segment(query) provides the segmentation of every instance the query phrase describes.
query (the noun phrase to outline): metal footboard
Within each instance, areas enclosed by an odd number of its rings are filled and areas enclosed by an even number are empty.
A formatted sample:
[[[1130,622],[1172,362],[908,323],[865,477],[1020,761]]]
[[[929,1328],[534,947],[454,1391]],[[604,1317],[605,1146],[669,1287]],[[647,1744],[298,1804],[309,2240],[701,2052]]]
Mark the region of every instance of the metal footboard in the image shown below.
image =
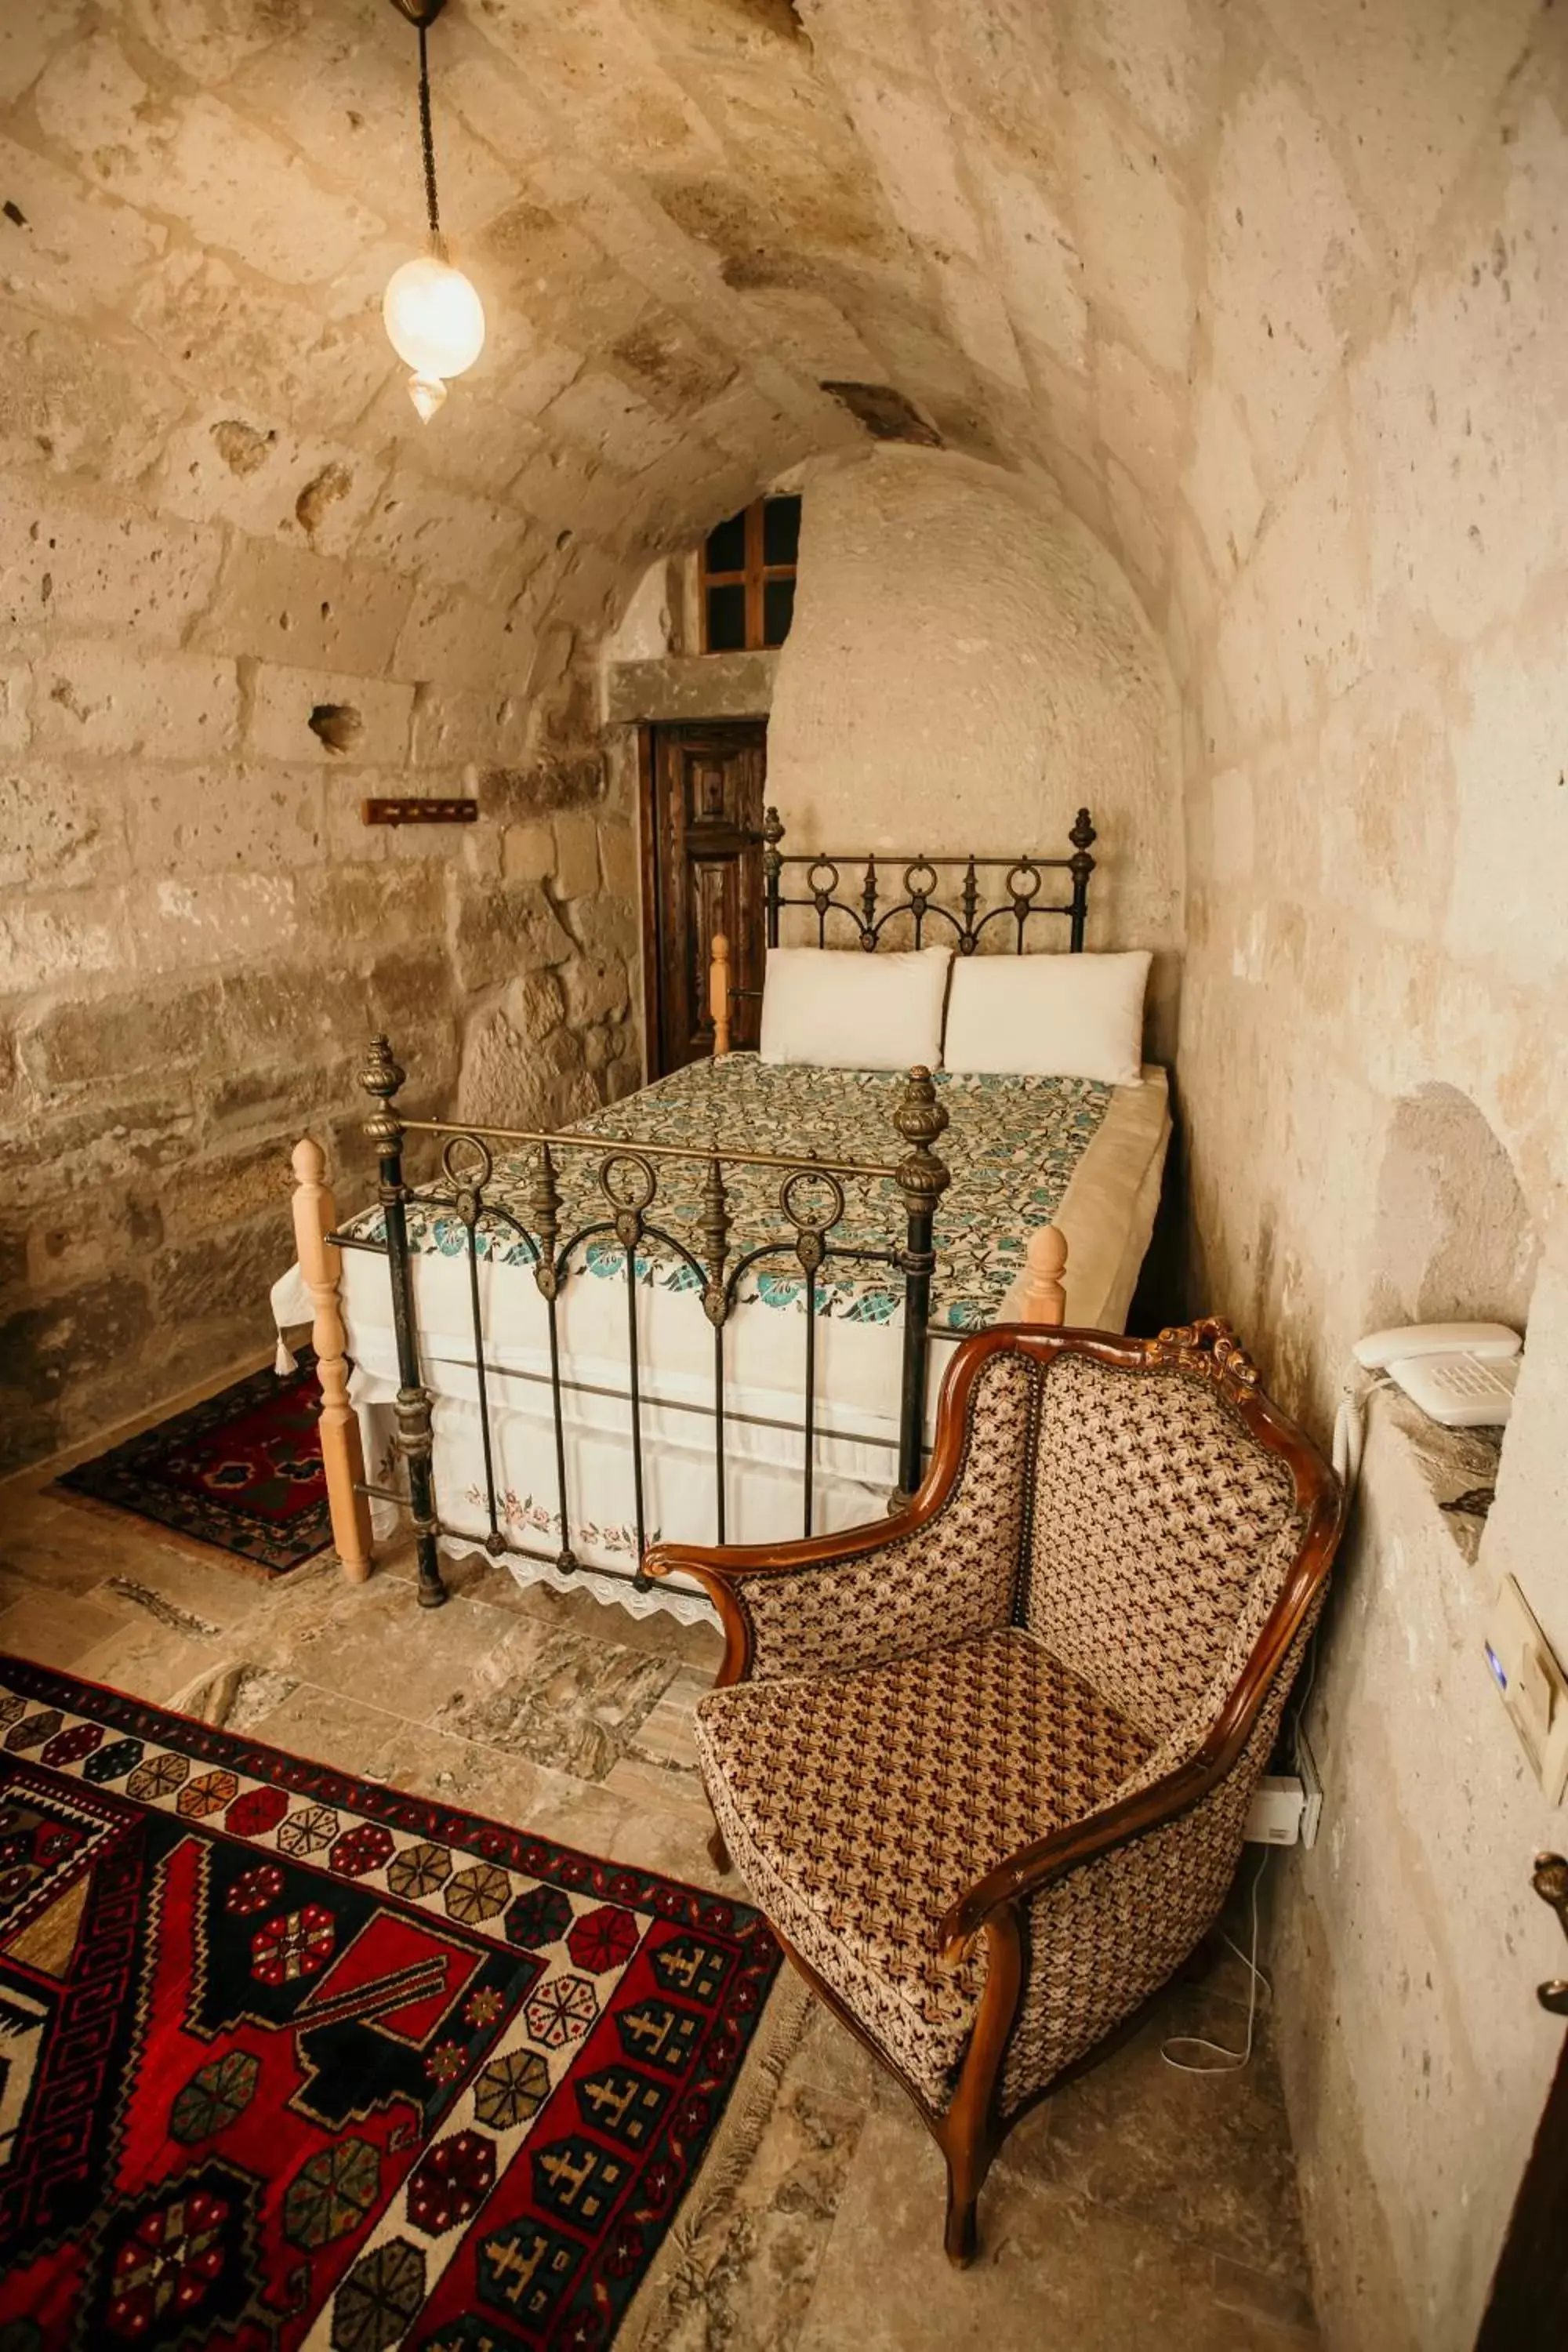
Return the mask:
[[[384,1036],[375,1037],[359,1077],[374,1108],[366,1128],[378,1153],[382,1237],[339,1231],[327,1237],[337,1247],[381,1254],[388,1264],[398,1371],[395,1448],[405,1485],[355,1481],[359,1492],[395,1505],[410,1517],[416,1545],[420,1603],[437,1607],[447,1597],[437,1554],[442,1534],[477,1539],[442,1519],[433,1464],[432,1394],[424,1379],[408,1214],[416,1206],[456,1217],[464,1230],[475,1385],[480,1427],[488,1532],[478,1538],[491,1557],[535,1559],[568,1576],[579,1570],[572,1532],[584,1499],[570,1491],[561,1307],[595,1241],[619,1245],[626,1295],[626,1381],[635,1506],[635,1569],[593,1570],[650,1591],[643,1562],[647,1547],[645,1407],[639,1323],[639,1251],[654,1244],[689,1272],[712,1330],[713,1484],[719,1542],[726,1540],[726,1332],[746,1276],[765,1266],[797,1267],[805,1284],[801,1509],[803,1533],[812,1534],[817,1420],[819,1282],[832,1263],[882,1265],[901,1280],[904,1313],[896,1507],[920,1485],[923,1458],[934,1219],[951,1175],[934,1149],[949,1121],[928,1069],[912,1069],[891,1119],[902,1153],[882,1164],[742,1150],[715,1139],[708,1148],[603,1136],[517,1130],[402,1118],[395,1100],[406,1076]],[[546,1308],[558,1546],[553,1551],[512,1540],[498,1493],[479,1265],[487,1237],[499,1234],[522,1247]],[[728,1174],[742,1167],[778,1171],[777,1231],[742,1249],[735,1248]],[[864,1244],[839,1237],[852,1192],[865,1196],[892,1180],[886,1243]],[[574,1154],[591,1156],[596,1196],[593,1215],[564,1231],[561,1174]],[[440,1181],[426,1187],[410,1184],[405,1168],[405,1139],[428,1135],[439,1148]],[[498,1150],[531,1167],[522,1213],[492,1196]],[[660,1191],[675,1162],[702,1171],[693,1214]],[[706,1531],[660,1528],[662,1538],[695,1539]]]

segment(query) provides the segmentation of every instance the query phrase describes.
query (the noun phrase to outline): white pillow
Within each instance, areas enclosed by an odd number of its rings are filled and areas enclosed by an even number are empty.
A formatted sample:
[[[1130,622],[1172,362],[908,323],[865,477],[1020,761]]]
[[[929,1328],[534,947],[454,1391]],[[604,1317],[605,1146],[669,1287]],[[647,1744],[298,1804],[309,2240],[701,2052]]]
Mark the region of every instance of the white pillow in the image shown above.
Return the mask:
[[[1054,952],[976,954],[957,961],[952,974],[944,1039],[944,1066],[950,1073],[1079,1076],[1115,1085],[1141,1084],[1142,1009],[1151,954],[1141,950],[1121,953]]]
[[[867,952],[859,950],[772,949],[766,956],[759,1057],[765,1063],[885,1070],[938,1066],[942,1046],[942,1008],[952,949],[942,945],[915,951]]]

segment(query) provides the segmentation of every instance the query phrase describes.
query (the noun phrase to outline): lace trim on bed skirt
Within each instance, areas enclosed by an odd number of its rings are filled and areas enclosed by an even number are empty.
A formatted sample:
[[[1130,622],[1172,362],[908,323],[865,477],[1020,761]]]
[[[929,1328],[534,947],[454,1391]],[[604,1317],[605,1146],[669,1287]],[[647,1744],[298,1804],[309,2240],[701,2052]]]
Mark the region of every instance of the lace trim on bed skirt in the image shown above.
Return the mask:
[[[507,1556],[502,1562],[522,1586],[543,1581],[561,1592],[585,1591],[602,1604],[616,1603],[639,1620],[661,1612],[674,1617],[679,1623],[718,1622],[717,1614],[704,1594],[681,1591],[661,1583],[641,1592],[628,1580],[585,1566],[566,1576],[549,1563]],[[480,1535],[444,1534],[438,1539],[438,1549],[451,1558],[489,1557]],[[406,1530],[406,1522],[388,1506],[372,1501],[373,1537],[380,1542]]]

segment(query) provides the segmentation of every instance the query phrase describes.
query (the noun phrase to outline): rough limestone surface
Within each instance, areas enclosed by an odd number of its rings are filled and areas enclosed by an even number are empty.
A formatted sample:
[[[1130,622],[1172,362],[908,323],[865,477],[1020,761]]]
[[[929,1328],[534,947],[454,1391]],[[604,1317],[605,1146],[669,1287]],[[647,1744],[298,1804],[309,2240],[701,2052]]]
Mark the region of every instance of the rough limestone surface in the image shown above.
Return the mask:
[[[808,473],[794,625],[780,655],[769,729],[768,795],[786,817],[789,846],[862,847],[882,855],[887,892],[901,888],[900,856],[1067,855],[1076,810],[1088,803],[1104,832],[1090,887],[1090,947],[1136,943],[1159,951],[1151,1001],[1151,1050],[1168,1061],[1174,1048],[1182,856],[1176,701],[1164,656],[1123,573],[1060,500],[990,466],[921,448],[890,446]],[[1065,926],[1035,918],[1026,935],[1032,948],[1065,946]],[[1049,875],[1043,900],[1065,899],[1068,878]],[[1016,940],[1011,923],[991,925],[989,944]],[[985,875],[988,900],[999,902],[1005,876]],[[946,868],[950,895],[962,877]]]
[[[845,519],[903,467],[994,530],[997,582],[1021,576],[1020,516],[1041,516],[1027,607],[1082,712],[1097,662],[1127,691],[1078,742],[1107,849],[1181,902],[1116,901],[1157,945],[1183,944],[1176,1069],[1191,1300],[1234,1315],[1279,1394],[1321,1435],[1355,1333],[1443,1288],[1461,1310],[1507,1294],[1489,1243],[1463,1289],[1474,1199],[1523,1202],[1514,1271],[1530,1343],[1492,1511],[1476,1544],[1455,1544],[1397,1423],[1377,1430],[1309,1711],[1328,1790],[1322,1839],[1275,1866],[1279,2036],[1328,2344],[1454,2352],[1469,2343],[1560,2037],[1532,1999],[1561,1946],[1526,1883],[1531,1849],[1562,1843],[1485,1682],[1478,1639],[1504,1570],[1568,1654],[1563,1420],[1568,1405],[1568,866],[1563,628],[1568,593],[1568,12],[1519,0],[456,0],[431,41],[445,216],[490,320],[485,355],[427,430],[416,424],[376,314],[388,270],[420,242],[411,35],[382,0],[47,0],[0,13],[0,1376],[7,1450],[32,1457],[259,1345],[258,1291],[281,1257],[287,1145],[314,1124],[354,1182],[353,1058],[372,1020],[392,1030],[418,1101],[556,1117],[633,1080],[634,719],[694,707],[683,679],[607,686],[597,646],[650,570],[807,460],[801,638],[778,667],[779,729],[838,782],[920,761],[909,659],[879,698],[860,650],[918,623],[931,546],[885,531],[879,568]],[[994,643],[984,730],[1026,835],[1057,823],[1066,775],[1016,751],[1012,711],[1049,702],[971,546],[942,675],[973,635]],[[482,815],[461,837],[363,827],[366,792],[473,790]],[[894,394],[934,455],[882,465],[830,382]],[[1168,664],[1180,740],[1156,757],[1160,667],[1108,562],[1115,560]],[[650,589],[622,660],[679,662]],[[924,774],[966,756],[943,697]],[[1094,582],[1071,649],[1067,577]]]

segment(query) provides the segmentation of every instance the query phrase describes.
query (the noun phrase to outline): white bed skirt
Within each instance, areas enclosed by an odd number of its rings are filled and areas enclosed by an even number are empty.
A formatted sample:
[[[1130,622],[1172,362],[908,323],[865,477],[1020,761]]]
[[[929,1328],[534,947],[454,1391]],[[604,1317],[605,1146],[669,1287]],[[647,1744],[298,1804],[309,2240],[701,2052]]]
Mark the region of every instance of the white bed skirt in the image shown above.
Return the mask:
[[[487,1374],[487,1413],[481,1419],[476,1374],[469,1364],[426,1362],[426,1381],[432,1391],[433,1473],[447,1551],[482,1550],[489,1531],[483,1433],[489,1428],[500,1533],[512,1545],[552,1555],[561,1547],[555,1440],[547,1365]],[[625,1360],[595,1363],[576,1353],[563,1364],[563,1418],[573,1550],[581,1567],[565,1576],[548,1559],[504,1556],[519,1579],[587,1589],[639,1614],[664,1606],[687,1620],[710,1613],[699,1589],[682,1577],[640,1591],[627,1580],[637,1563],[637,1501]],[[653,1355],[641,1401],[644,1525],[649,1544],[668,1536],[704,1544],[718,1540],[716,1448],[710,1379],[683,1377]],[[802,1396],[726,1383],[724,1464],[727,1541],[760,1542],[784,1540],[804,1533]],[[813,1452],[813,1532],[828,1532],[863,1523],[885,1511],[897,1475],[897,1420],[883,1413],[852,1418],[822,1406]],[[394,1482],[395,1367],[360,1363],[350,1384],[376,1483]],[[392,1506],[376,1502],[372,1517],[377,1537],[393,1532],[399,1516]],[[943,1364],[952,1345],[938,1342]]]
[[[483,1551],[489,1531],[483,1433],[489,1426],[500,1535],[542,1558],[501,1554],[518,1580],[585,1591],[640,1615],[663,1608],[687,1622],[712,1614],[704,1595],[684,1576],[637,1590],[636,1507],[624,1277],[574,1274],[558,1306],[568,1508],[576,1570],[565,1575],[553,1564],[561,1539],[546,1307],[527,1267],[481,1258],[479,1272],[489,1412],[481,1416],[473,1356],[468,1261],[422,1250],[412,1260],[423,1378],[433,1400],[433,1477],[446,1551]],[[1071,1179],[1055,1219],[1068,1240],[1067,1321],[1121,1330],[1154,1220],[1170,1126],[1164,1073],[1151,1067],[1142,1087],[1120,1089]],[[738,1307],[724,1329],[726,1541],[772,1544],[802,1535],[805,1316],[755,1303]],[[712,1543],[718,1538],[712,1330],[696,1294],[639,1286],[637,1302],[647,1539]],[[812,1532],[833,1532],[881,1516],[897,1482],[902,1313],[881,1324],[817,1318]],[[369,1480],[397,1484],[394,1408],[398,1384],[388,1265],[379,1254],[343,1253],[343,1310]],[[274,1317],[281,1329],[309,1320],[309,1299],[294,1268],[273,1289]],[[942,1378],[962,1334],[931,1335],[927,1442]],[[373,1531],[384,1540],[402,1523],[393,1505],[373,1500]]]

